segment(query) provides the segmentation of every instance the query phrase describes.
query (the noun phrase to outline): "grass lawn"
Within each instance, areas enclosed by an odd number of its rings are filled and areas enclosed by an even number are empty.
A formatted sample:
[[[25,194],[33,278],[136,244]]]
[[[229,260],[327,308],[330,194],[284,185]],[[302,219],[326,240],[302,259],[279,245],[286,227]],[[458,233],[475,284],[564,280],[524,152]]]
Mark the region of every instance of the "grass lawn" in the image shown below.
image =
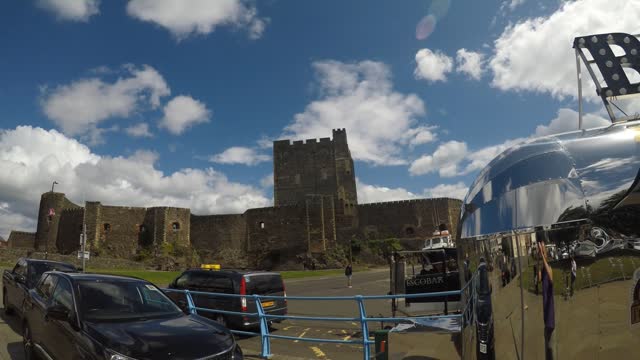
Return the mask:
[[[141,278],[151,282],[159,286],[166,286],[183,272],[180,271],[161,271],[139,270],[120,270],[98,269],[88,269],[89,272],[96,273],[130,276]],[[328,270],[302,271],[280,271],[284,279],[291,279],[311,277],[341,275],[344,273],[344,269],[332,269]],[[357,267],[354,271],[358,271]]]
[[[640,257],[629,255],[622,255],[620,256],[612,256],[602,257],[595,259],[577,259],[577,275],[574,289],[580,289],[615,280],[623,280],[623,274],[626,279],[631,278],[635,269],[640,267]],[[551,263],[553,269],[554,289],[554,293],[558,295],[562,294],[566,285],[565,282],[565,275],[570,269],[569,260],[564,260]],[[529,265],[523,272],[523,278],[524,288],[532,292],[534,291],[533,269],[533,265]],[[622,263],[622,269],[618,266],[612,268],[610,258],[616,265]],[[591,277],[590,282],[587,277],[590,272]],[[538,291],[542,291],[541,284]]]

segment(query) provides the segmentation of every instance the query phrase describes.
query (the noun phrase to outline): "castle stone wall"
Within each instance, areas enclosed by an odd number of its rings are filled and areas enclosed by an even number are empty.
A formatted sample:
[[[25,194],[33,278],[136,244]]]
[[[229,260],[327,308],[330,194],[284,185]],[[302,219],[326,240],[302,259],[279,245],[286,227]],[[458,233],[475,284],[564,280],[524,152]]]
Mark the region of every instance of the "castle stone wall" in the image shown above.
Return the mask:
[[[57,245],[58,228],[63,209],[76,208],[80,207],[68,200],[63,193],[52,192],[48,192],[41,195],[40,205],[38,215],[38,220],[35,241],[35,248],[41,250],[55,251],[56,243]],[[49,214],[50,210],[54,211],[55,215],[50,217]]]
[[[261,268],[270,268],[287,261],[302,253],[306,253],[308,248],[307,229],[305,214],[305,209],[303,205],[286,206],[254,209],[247,210],[245,214],[247,227],[247,237],[249,260],[255,262],[254,266]]]
[[[92,250],[101,253],[109,254],[109,256],[129,258],[137,253],[140,237],[140,226],[144,224],[146,209],[139,207],[128,207],[110,206],[100,205],[99,216],[90,215],[88,212],[86,217],[97,218],[97,241]]]
[[[160,209],[162,215],[161,222],[156,226],[164,226],[158,229],[164,234],[163,242],[175,243],[180,245],[189,246],[191,245],[190,234],[190,210],[184,208],[164,207]]]
[[[80,249],[80,235],[82,231],[84,212],[83,208],[77,207],[79,208],[72,208],[63,210],[60,215],[57,238],[55,245],[59,254],[70,254]]]
[[[393,238],[422,238],[429,237],[444,223],[454,237],[457,225],[457,217],[455,213],[459,213],[461,201],[456,199],[440,198],[438,199],[424,199],[366,204],[360,204],[358,208],[360,232],[363,237],[372,239]]]
[[[201,256],[206,255],[212,257],[224,249],[232,249],[240,251],[244,253],[247,249],[247,237],[245,216],[241,214],[237,215],[214,215],[202,216],[191,214],[191,243],[194,248],[199,250]]]
[[[33,249],[35,245],[35,240],[36,234],[31,232],[16,231],[12,231],[9,236],[7,242],[8,248],[15,249],[24,248],[29,249]]]

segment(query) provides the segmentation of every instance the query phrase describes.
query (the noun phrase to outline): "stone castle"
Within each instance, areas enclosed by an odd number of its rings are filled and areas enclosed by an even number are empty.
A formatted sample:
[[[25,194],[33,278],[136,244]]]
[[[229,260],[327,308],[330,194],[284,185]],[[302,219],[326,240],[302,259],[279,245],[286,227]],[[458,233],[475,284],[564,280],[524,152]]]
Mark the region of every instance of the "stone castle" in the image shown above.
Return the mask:
[[[104,205],[99,202],[86,202],[85,207],[77,205],[68,200],[63,193],[48,192],[41,195],[36,233],[13,231],[8,240],[9,248],[23,248],[68,254],[79,250],[79,241],[84,222],[86,226],[87,243],[92,252],[111,257],[134,258],[140,251],[168,243],[184,245],[196,250],[206,260],[224,249],[231,249],[251,259],[252,266],[271,267],[290,261],[301,254],[316,255],[323,253],[339,244],[347,244],[353,239],[420,239],[431,236],[434,230],[445,227],[455,236],[461,201],[449,198],[425,199],[363,204],[358,204],[354,166],[348,145],[346,129],[334,129],[332,138],[313,139],[302,141],[279,140],[273,143],[274,179],[274,207],[248,209],[242,214],[210,215],[195,215],[186,208],[164,207],[128,207]]]

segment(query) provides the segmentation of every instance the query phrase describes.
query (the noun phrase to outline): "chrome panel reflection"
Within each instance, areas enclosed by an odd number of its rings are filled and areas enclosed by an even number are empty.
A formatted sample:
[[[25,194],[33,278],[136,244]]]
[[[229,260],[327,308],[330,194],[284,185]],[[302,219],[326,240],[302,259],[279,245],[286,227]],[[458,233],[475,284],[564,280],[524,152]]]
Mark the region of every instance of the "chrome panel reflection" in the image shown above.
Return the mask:
[[[637,238],[640,234],[640,222],[634,221],[640,213],[640,186],[637,181],[640,165],[640,122],[636,121],[585,131],[579,131],[536,139],[514,146],[497,157],[478,175],[464,201],[459,233],[462,238],[476,237],[510,232],[517,229],[550,226],[557,223],[585,220],[615,239]],[[585,229],[575,240],[594,240]],[[629,239],[626,248],[631,249],[636,240]],[[588,244],[583,247],[588,252]]]

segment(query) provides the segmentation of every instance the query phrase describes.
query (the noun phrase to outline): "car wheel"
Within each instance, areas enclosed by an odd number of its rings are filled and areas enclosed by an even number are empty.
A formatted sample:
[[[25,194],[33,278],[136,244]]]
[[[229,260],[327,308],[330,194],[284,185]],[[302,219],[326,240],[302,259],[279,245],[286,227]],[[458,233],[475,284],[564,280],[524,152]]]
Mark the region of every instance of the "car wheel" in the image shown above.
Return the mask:
[[[234,355],[233,360],[243,360],[244,358],[243,353],[239,345],[235,345],[237,346],[235,348],[233,354]]]
[[[10,315],[13,313],[12,309],[9,308],[8,305],[6,290],[5,288],[3,291],[3,303],[4,313],[8,315]]]
[[[23,346],[24,350],[25,360],[31,360],[38,359],[33,343],[31,331],[29,325],[25,323],[23,327],[24,328],[23,333]]]

